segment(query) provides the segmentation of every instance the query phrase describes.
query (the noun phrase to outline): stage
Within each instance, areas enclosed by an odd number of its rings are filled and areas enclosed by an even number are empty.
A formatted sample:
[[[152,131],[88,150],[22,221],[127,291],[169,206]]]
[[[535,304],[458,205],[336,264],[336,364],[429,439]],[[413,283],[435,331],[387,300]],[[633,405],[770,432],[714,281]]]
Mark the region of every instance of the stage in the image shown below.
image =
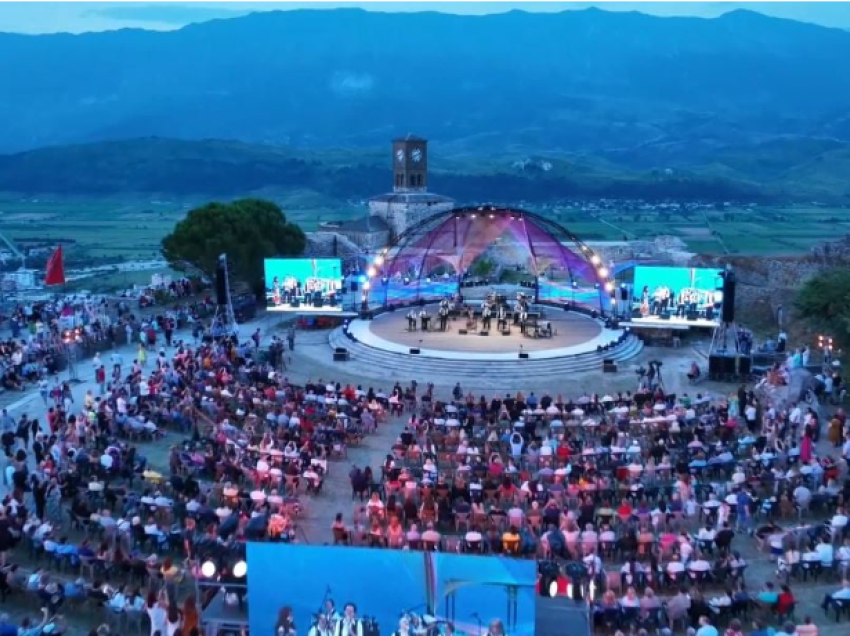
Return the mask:
[[[504,335],[497,330],[497,320],[493,317],[488,336],[481,335],[481,320],[477,321],[479,330],[461,334],[466,327],[466,318],[461,316],[449,320],[447,331],[408,331],[407,308],[382,313],[371,320],[356,319],[349,323],[348,332],[362,344],[387,352],[409,354],[411,348],[419,348],[421,356],[447,360],[486,361],[516,360],[518,352],[526,353],[533,359],[553,359],[597,352],[597,347],[607,345],[621,338],[624,331],[605,328],[604,322],[584,314],[555,307],[541,306],[533,308],[544,312],[537,324],[552,323],[553,337],[531,337],[523,335],[519,326],[511,324],[510,335]],[[438,327],[437,304],[425,306],[434,327]]]

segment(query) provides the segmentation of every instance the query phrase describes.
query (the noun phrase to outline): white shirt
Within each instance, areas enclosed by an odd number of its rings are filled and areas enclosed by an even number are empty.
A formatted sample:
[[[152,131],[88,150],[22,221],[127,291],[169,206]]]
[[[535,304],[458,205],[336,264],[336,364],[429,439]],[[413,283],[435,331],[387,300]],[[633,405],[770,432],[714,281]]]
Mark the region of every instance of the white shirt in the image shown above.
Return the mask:
[[[335,632],[335,636],[348,636],[352,633],[356,636],[363,636],[363,630],[362,623],[359,619],[355,619],[355,625],[351,625],[351,620],[347,618],[344,618],[337,623]]]
[[[158,632],[162,635],[167,633],[167,611],[158,603],[152,607],[148,607],[146,610],[150,619],[151,628],[151,636]]]
[[[820,543],[815,547],[815,551],[820,557],[822,565],[827,567],[832,565],[834,558],[834,551],[832,545],[827,543]]]

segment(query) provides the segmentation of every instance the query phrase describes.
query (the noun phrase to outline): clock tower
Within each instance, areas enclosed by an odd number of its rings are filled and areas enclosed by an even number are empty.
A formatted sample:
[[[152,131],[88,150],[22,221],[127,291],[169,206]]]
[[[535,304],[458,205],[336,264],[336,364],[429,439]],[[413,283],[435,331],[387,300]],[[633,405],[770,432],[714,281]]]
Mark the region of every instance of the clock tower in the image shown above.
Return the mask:
[[[423,192],[427,190],[427,140],[413,135],[408,134],[407,136],[393,140],[393,165],[394,181],[393,192]]]
[[[409,134],[404,137],[392,140],[393,188],[391,192],[375,196],[369,199],[369,213],[373,224],[383,223],[388,239],[390,243],[410,227],[436,214],[454,208],[454,201],[450,198],[427,191],[427,174],[428,160],[426,139]]]

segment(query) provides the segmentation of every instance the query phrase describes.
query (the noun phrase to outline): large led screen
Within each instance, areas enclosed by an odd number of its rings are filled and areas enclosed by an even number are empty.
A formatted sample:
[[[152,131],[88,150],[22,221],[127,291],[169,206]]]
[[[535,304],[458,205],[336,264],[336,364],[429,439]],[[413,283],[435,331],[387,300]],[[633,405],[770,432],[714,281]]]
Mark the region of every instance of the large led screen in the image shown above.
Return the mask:
[[[280,615],[292,617],[296,634],[307,633],[314,624],[321,620],[323,629],[345,636],[367,634],[392,635],[405,622],[411,634],[445,635],[499,633],[515,636],[532,636],[535,632],[535,604],[536,563],[531,560],[399,550],[269,543],[249,543],[248,548],[249,631],[254,634],[275,634]]]
[[[266,259],[264,264],[266,301],[268,310],[285,312],[342,311],[342,265],[340,259],[301,259]]]

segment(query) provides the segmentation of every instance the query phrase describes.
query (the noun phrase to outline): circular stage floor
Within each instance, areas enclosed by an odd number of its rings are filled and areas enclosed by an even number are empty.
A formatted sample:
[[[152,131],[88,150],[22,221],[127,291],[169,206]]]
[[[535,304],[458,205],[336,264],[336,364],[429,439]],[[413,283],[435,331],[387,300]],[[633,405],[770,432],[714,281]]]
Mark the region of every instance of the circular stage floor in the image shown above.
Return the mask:
[[[407,309],[382,313],[370,321],[358,319],[350,322],[349,331],[358,341],[371,347],[391,352],[409,354],[409,348],[420,348],[422,356],[458,360],[501,360],[516,359],[519,351],[529,353],[531,358],[544,359],[577,355],[596,351],[598,345],[604,345],[620,338],[621,332],[606,329],[602,322],[580,313],[566,312],[556,308],[545,307],[540,323],[551,322],[555,333],[552,338],[535,338],[524,336],[518,326],[511,325],[511,335],[503,335],[496,330],[496,321],[494,317],[489,335],[483,336],[474,330],[465,335],[459,333],[466,325],[465,318],[450,319],[448,331],[408,331]],[[435,320],[438,306],[434,304],[427,307],[431,320]]]

